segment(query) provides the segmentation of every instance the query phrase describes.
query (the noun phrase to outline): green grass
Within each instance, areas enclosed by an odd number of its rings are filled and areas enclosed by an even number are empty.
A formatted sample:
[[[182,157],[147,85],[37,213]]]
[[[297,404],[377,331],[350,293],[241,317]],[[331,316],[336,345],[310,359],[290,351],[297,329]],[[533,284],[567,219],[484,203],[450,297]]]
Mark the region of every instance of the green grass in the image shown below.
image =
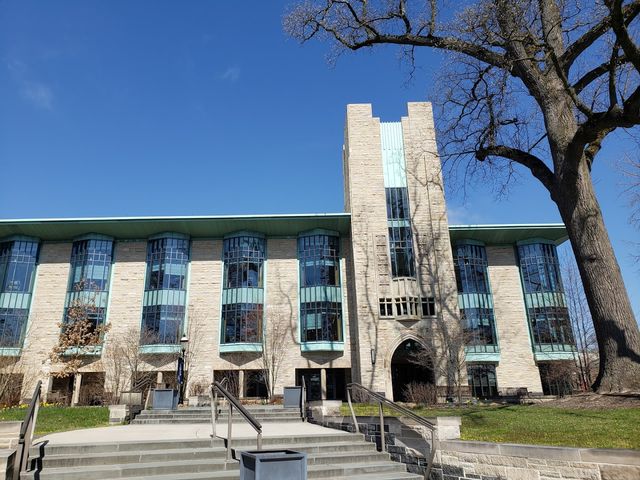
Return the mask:
[[[592,448],[617,448],[640,449],[640,408],[586,409],[553,408],[535,405],[514,405],[512,406],[480,406],[441,408],[417,408],[413,411],[423,417],[446,416],[458,416],[462,417],[461,439],[494,442],[533,444]],[[353,405],[357,415],[378,416],[378,405]],[[350,412],[347,404],[342,405],[342,415],[349,416]],[[385,415],[394,415],[392,410],[385,408]]]
[[[42,435],[55,432],[87,428],[106,426],[108,425],[109,415],[108,407],[76,407],[44,406],[39,409],[35,435]],[[0,409],[0,421],[8,421],[23,420],[27,410],[24,408],[13,407],[15,408]]]

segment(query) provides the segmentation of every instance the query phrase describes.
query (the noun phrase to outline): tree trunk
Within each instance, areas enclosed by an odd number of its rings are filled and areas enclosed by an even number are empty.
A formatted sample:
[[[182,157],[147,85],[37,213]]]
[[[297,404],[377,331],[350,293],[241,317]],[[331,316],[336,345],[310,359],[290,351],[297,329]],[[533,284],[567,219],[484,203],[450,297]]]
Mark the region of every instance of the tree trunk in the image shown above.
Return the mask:
[[[599,349],[600,362],[598,375],[592,387],[597,393],[636,391],[640,391],[640,334],[622,277],[603,219],[600,207],[594,191],[590,172],[583,159],[580,163],[577,177],[571,181],[562,182],[553,195],[567,229],[582,281],[591,313]]]

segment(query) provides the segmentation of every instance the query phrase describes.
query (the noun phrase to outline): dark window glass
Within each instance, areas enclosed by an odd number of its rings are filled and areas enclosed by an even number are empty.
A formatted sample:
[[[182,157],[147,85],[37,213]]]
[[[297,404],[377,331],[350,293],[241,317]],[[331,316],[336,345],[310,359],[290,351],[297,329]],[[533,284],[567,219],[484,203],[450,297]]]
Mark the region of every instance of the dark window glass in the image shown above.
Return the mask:
[[[555,246],[550,244],[541,243],[518,246],[518,251],[524,288],[526,293],[550,292],[563,292],[561,279],[560,268]]]
[[[468,379],[468,383],[471,388],[472,395],[477,398],[488,398],[497,396],[497,386],[495,369],[495,365],[491,364],[467,364]]]
[[[37,259],[38,243],[34,241],[24,241],[20,240],[0,243],[0,293],[30,293],[32,288],[35,271],[35,267]]]
[[[550,395],[561,396],[570,395],[573,390],[573,378],[566,373],[572,369],[570,368],[562,368],[562,362],[555,363],[540,363],[538,366],[544,395]]]
[[[393,299],[391,298],[380,298],[379,300],[380,316],[385,317],[391,317],[394,315],[393,310]]]
[[[300,304],[301,326],[301,342],[326,341],[342,341],[341,304],[336,302],[309,302]]]
[[[224,248],[223,255],[225,266],[225,273],[224,288],[239,288],[243,287],[256,288],[262,288],[263,284],[263,268],[265,257],[265,239],[251,236],[241,236],[229,238],[224,240]]]
[[[486,251],[484,246],[464,244],[460,244],[455,246],[453,250],[454,256],[454,264],[458,293],[490,293],[489,288]]]
[[[88,240],[77,241],[73,243],[71,259],[71,267],[69,287],[69,292],[87,291],[100,292],[108,290],[108,286],[112,256],[112,252],[113,242],[109,240],[101,240],[92,239]]]
[[[0,308],[0,347],[13,348],[18,348],[22,347],[24,332],[25,332],[28,316],[28,309]]]
[[[235,304],[227,304],[222,306],[222,343],[262,343],[263,304],[239,303]]]
[[[403,187],[397,188],[385,188],[386,197],[387,215],[387,220],[409,220],[409,202],[407,188]]]
[[[189,258],[189,241],[185,239],[168,237],[149,241],[147,252],[147,281],[146,290],[186,290],[186,277]]]
[[[411,227],[389,227],[390,253],[390,258],[393,277],[415,277],[415,265],[413,251]]]
[[[496,345],[497,341],[495,331],[495,323],[493,310],[488,308],[465,308],[460,311],[464,328],[465,342],[468,347],[480,347],[492,345]],[[474,348],[475,351],[483,351],[483,348]]]
[[[257,398],[255,397],[264,398],[268,397],[267,382],[266,383],[265,372],[262,370],[245,370],[245,397]]]
[[[559,351],[572,350],[575,343],[571,327],[568,311],[566,307],[538,307],[534,308],[530,308],[528,312],[534,341],[534,349],[541,351]]]
[[[296,386],[302,386],[303,378],[306,387],[307,397],[307,401],[314,401],[322,399],[321,378],[320,369],[296,369]]]
[[[179,343],[180,335],[182,331],[182,323],[184,316],[185,307],[178,305],[154,305],[143,307],[141,339],[140,343],[143,345],[157,345],[162,344],[175,345]]]
[[[422,311],[422,315],[425,316],[436,316],[435,299],[432,297],[424,297],[421,301]]]
[[[85,306],[79,305],[71,308],[71,313],[69,307],[66,307],[64,311],[64,323],[66,324],[70,322],[81,320],[82,321],[86,320],[92,325],[88,333],[93,333],[97,327],[104,325],[106,314],[106,310],[107,309],[88,304]]]
[[[302,287],[321,286],[335,286],[340,285],[339,272],[339,238],[335,236],[325,235],[312,235],[298,238],[298,255],[300,266],[300,279]]]

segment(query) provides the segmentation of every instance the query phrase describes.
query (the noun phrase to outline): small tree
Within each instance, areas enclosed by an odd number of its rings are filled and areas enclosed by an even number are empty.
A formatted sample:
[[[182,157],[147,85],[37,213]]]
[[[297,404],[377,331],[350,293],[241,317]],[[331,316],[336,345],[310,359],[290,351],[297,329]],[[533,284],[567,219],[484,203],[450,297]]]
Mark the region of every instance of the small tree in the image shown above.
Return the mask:
[[[94,286],[84,280],[75,285],[73,299],[66,310],[64,320],[58,324],[61,331],[58,342],[53,348],[49,355],[50,359],[54,364],[58,364],[62,367],[51,372],[54,377],[72,377],[75,384],[79,370],[84,364],[88,353],[102,343],[104,335],[109,330],[110,326],[102,323],[98,323],[99,315],[99,309],[96,305],[96,292]]]
[[[281,367],[287,351],[286,342],[291,330],[291,318],[284,311],[274,308],[267,310],[266,326],[263,333],[262,350],[261,360],[264,377],[270,401],[275,396],[275,387],[278,380]]]

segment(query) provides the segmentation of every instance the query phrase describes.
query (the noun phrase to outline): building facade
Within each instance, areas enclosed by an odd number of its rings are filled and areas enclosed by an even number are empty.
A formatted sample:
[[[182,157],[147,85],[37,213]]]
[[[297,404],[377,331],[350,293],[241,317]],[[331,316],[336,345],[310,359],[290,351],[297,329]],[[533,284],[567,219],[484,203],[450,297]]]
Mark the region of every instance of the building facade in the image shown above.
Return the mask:
[[[550,372],[557,362],[572,361],[575,349],[560,276],[556,246],[567,239],[563,224],[449,226],[430,103],[409,103],[407,116],[399,122],[385,123],[374,117],[370,105],[348,105],[343,153],[345,214],[187,217],[0,221],[0,352],[3,370],[26,396],[37,380],[42,380],[50,400],[92,402],[128,389],[144,389],[158,381],[176,383],[176,359],[184,347],[187,393],[224,376],[241,397],[265,397],[265,364],[277,359],[274,393],[305,379],[311,398],[343,398],[347,382],[356,381],[397,400],[406,400],[407,385],[417,382],[450,387],[454,370],[475,397],[492,397],[521,387],[533,392],[553,392]],[[82,361],[74,375],[65,375],[65,358],[51,355],[78,305],[85,305],[90,324],[104,330],[97,345],[67,354]]]

